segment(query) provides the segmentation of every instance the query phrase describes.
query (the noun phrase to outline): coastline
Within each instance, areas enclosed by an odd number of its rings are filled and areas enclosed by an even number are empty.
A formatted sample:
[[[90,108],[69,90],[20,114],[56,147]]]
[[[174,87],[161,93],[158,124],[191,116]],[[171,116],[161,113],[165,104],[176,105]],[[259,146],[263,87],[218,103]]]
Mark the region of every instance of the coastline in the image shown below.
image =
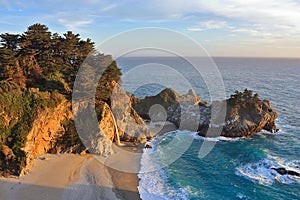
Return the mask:
[[[45,199],[45,200],[58,199],[68,200],[75,199],[99,199],[141,200],[138,189],[139,181],[138,175],[140,168],[144,144],[135,144],[131,142],[123,142],[124,146],[119,146],[113,145],[115,153],[100,162],[97,158],[90,154],[83,155],[73,154],[61,154],[57,155],[47,154],[36,159],[32,168],[29,173],[21,177],[7,178],[0,177],[0,199],[22,199],[26,200]],[[177,128],[172,125],[166,124],[155,134],[158,136]],[[121,171],[117,166],[122,166]],[[123,156],[125,152],[126,156]]]
[[[114,145],[113,148],[116,153],[111,156],[105,160],[105,166],[109,173],[110,173],[112,182],[113,182],[114,188],[113,190],[118,198],[122,200],[141,200],[141,198],[138,190],[139,182],[140,181],[138,176],[141,166],[141,160],[144,148],[144,144],[135,144],[131,142],[122,142],[123,146]],[[158,137],[166,133],[177,129],[175,125],[171,123],[154,123],[152,127],[148,125],[149,129],[154,133],[154,137]],[[120,170],[119,166],[122,166],[122,170]],[[113,167],[107,167],[111,165]]]
[[[138,172],[140,169],[140,165],[141,155],[143,151],[144,145],[140,144],[136,145],[130,142],[123,142],[124,146],[118,147],[120,146],[114,146],[115,154],[110,157],[106,162],[106,167],[108,171],[111,175],[112,181],[114,185],[114,189],[113,190],[118,198],[122,200],[141,200],[138,190],[139,180],[138,176]],[[132,171],[133,172],[128,172],[116,169],[112,167],[108,167],[112,163],[114,163],[122,165],[124,169],[128,171]],[[125,152],[123,151],[130,153],[125,157],[119,157],[118,154]],[[132,156],[136,154],[138,156]]]

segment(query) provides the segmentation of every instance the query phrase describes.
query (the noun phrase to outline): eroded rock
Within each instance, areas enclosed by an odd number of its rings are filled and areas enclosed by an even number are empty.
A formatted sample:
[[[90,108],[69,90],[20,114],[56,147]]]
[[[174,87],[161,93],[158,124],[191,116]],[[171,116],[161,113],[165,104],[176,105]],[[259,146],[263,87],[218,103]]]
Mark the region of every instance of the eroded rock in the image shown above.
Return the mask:
[[[278,115],[275,109],[271,107],[269,100],[260,100],[257,94],[253,95],[251,91],[246,89],[243,93],[238,92],[229,99],[222,101],[218,101],[214,102],[210,105],[201,102],[200,98],[193,91],[189,91],[186,95],[181,95],[172,89],[166,88],[158,94],[154,96],[150,96],[143,99],[132,97],[132,104],[137,113],[145,119],[150,120],[149,112],[150,108],[156,104],[161,105],[166,110],[167,114],[166,120],[175,124],[177,128],[192,131],[198,131],[201,136],[213,137],[217,136],[234,137],[241,137],[250,136],[259,132],[263,129],[272,132],[277,131],[275,121]]]

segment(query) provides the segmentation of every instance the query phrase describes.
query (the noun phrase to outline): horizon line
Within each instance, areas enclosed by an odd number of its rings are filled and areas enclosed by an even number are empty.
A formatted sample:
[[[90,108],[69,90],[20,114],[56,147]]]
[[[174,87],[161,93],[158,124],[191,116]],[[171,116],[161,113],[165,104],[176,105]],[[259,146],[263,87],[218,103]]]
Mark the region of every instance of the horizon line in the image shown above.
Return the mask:
[[[262,56],[221,56],[218,55],[214,56],[185,56],[183,57],[194,58],[200,57],[199,58],[203,57],[220,58],[250,58],[267,59],[299,59],[300,61],[300,57],[284,57]],[[153,57],[162,58],[173,58],[177,56],[172,56],[154,55],[137,55],[135,56],[123,56],[120,58],[145,58],[149,57],[149,58]],[[112,57],[114,57],[113,54]]]

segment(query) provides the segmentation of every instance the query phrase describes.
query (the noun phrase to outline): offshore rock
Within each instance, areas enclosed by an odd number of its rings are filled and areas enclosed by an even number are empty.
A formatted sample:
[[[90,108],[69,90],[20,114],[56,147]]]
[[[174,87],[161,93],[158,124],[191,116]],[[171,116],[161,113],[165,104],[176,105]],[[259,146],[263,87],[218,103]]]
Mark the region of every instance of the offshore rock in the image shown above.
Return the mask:
[[[158,94],[154,96],[148,96],[143,99],[135,98],[137,97],[132,97],[132,106],[142,118],[153,121],[168,121],[176,125],[177,128],[182,129],[188,129],[193,131],[197,131],[198,124],[193,123],[199,121],[200,113],[200,109],[198,105],[201,101],[200,97],[192,90],[189,90],[187,94],[183,95],[179,94],[174,90],[170,88],[166,88]],[[158,107],[157,104],[162,109],[151,109],[156,111],[148,113],[151,108]],[[166,113],[164,120],[162,117],[163,113]]]
[[[150,120],[159,119],[159,112],[156,114],[149,114],[152,106],[157,104],[161,106],[167,114],[166,119],[164,120],[171,122],[176,125],[178,129],[183,129],[191,131],[198,131],[198,134],[202,136],[213,137],[217,136],[234,137],[241,137],[250,136],[259,132],[263,129],[272,132],[276,131],[275,119],[276,121],[278,114],[275,109],[271,107],[269,100],[260,100],[257,94],[253,95],[251,91],[246,89],[243,93],[238,92],[230,98],[226,100],[213,102],[211,105],[201,102],[200,98],[193,91],[189,91],[186,95],[181,95],[169,88],[162,90],[159,94],[141,99],[134,97],[132,99],[132,104],[137,113],[145,119]],[[210,130],[208,135],[208,130]]]

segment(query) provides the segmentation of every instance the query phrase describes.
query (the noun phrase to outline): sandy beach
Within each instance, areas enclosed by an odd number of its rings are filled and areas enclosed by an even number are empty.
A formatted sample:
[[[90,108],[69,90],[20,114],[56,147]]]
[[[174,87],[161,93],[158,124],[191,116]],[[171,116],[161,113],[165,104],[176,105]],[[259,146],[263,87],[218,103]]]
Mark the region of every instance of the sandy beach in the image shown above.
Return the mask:
[[[58,199],[67,200],[76,199],[80,200],[85,199],[105,199],[109,200],[118,199],[140,199],[137,189],[138,181],[137,174],[121,172],[117,170],[110,169],[97,160],[91,155],[75,155],[71,154],[57,155],[52,155],[48,154],[39,158],[35,161],[34,165],[29,174],[21,177],[11,178],[0,178],[0,200],[7,200],[5,199],[14,200],[22,199],[27,200],[60,200]]]
[[[69,184],[64,194],[64,200],[83,199],[97,199],[112,200],[116,199],[127,200],[133,200],[140,199],[137,187],[138,185],[138,180],[137,173],[140,167],[140,158],[141,154],[138,152],[142,152],[143,145],[136,146],[131,143],[124,143],[124,146],[121,147],[114,145],[114,154],[106,158],[94,156],[91,156],[80,169],[80,178],[71,184]]]
[[[17,199],[32,200],[74,200],[91,199],[112,200],[116,199],[127,200],[133,200],[140,199],[138,188],[139,180],[137,175],[140,168],[140,161],[144,145],[140,144],[135,144],[127,142],[123,142],[123,146],[114,145],[114,154],[106,158],[94,156],[89,154],[83,155],[68,154],[56,155],[47,154],[36,159],[34,163],[33,167],[27,175],[21,177],[9,178],[0,178],[0,199],[19,200]],[[162,127],[156,126],[159,135],[177,128],[174,125],[166,124]]]
[[[34,166],[30,171],[30,173],[24,176],[15,178],[0,178],[0,199],[7,199],[11,200],[23,199],[28,200],[26,199],[38,200],[43,199],[48,200],[59,199],[63,199],[64,190],[67,185],[79,178],[80,170],[81,166],[89,159],[89,156],[71,155],[48,155],[48,154],[35,160]]]

